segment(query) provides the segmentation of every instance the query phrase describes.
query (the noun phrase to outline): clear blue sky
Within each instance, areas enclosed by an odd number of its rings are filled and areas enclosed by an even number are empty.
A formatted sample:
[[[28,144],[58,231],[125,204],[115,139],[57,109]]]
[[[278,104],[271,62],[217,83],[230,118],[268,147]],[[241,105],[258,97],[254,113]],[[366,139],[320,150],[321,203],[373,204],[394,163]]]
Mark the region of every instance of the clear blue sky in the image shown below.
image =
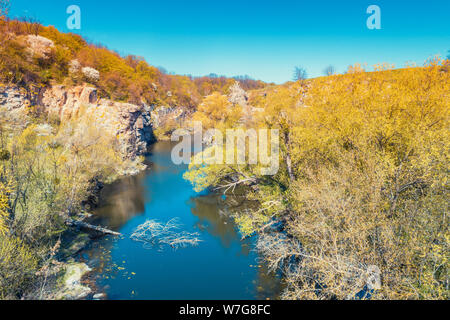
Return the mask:
[[[62,31],[68,31],[66,25],[66,8],[73,4],[80,6],[82,14],[82,29],[77,32],[96,43],[100,43],[123,54],[133,54],[145,57],[150,64],[163,67],[178,74],[204,75],[211,73],[223,74],[229,76],[247,74],[254,78],[279,83],[291,80],[294,66],[299,65],[304,66],[311,77],[319,76],[327,65],[332,64],[342,73],[350,63],[366,63],[370,66],[380,62],[390,62],[401,68],[407,60],[422,64],[430,56],[438,54],[445,56],[450,48],[450,0],[417,1],[413,0],[303,0],[290,1],[282,0],[228,0],[224,1],[210,0],[131,0],[127,1],[85,0],[12,0],[11,16],[29,16],[37,18],[45,25],[53,25]],[[367,7],[373,4],[379,5],[382,15],[382,30],[370,30],[366,28]]]

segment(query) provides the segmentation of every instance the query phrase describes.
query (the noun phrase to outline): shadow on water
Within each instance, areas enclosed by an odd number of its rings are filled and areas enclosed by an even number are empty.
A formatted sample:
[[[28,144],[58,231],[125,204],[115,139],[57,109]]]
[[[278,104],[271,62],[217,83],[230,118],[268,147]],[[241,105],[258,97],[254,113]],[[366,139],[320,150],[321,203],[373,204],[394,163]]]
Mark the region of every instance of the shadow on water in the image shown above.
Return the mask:
[[[105,188],[102,192],[102,204],[95,213],[96,222],[121,232],[124,236],[120,238],[106,237],[92,242],[88,248],[81,253],[81,257],[94,269],[92,276],[100,292],[105,292],[109,299],[276,299],[281,289],[280,280],[266,269],[266,265],[258,263],[258,255],[254,250],[254,239],[242,241],[234,223],[227,215],[225,203],[219,194],[198,194],[194,192],[191,185],[182,178],[187,166],[176,166],[172,163],[170,155],[173,144],[169,142],[159,142],[154,145],[148,158],[149,169],[135,177],[127,177]],[[202,241],[197,247],[191,247],[175,250],[168,248],[162,251],[144,248],[141,243],[133,241],[129,237],[135,228],[147,220],[157,220],[165,223],[173,218],[178,218],[182,224],[182,231],[198,232]]]

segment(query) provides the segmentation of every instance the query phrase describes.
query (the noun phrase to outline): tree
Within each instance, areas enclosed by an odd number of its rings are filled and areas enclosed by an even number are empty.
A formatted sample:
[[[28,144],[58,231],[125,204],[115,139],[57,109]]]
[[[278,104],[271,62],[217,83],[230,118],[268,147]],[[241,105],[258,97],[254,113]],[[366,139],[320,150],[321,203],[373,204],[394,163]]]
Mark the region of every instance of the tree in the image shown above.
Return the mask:
[[[9,12],[10,6],[10,1],[8,0],[0,0],[0,19],[6,18]]]
[[[8,196],[11,190],[5,186],[3,182],[0,179],[0,236],[5,234],[7,231],[7,223],[9,204],[9,196]]]
[[[239,105],[244,108],[247,104],[248,100],[248,94],[241,88],[240,83],[236,81],[230,89],[229,100],[229,101],[235,105]]]
[[[326,76],[330,76],[335,74],[336,72],[336,70],[334,66],[331,65],[329,66],[324,69],[324,73]]]
[[[298,66],[294,68],[294,72],[293,79],[295,81],[302,81],[306,79],[307,79],[308,76],[306,71],[307,70],[302,67]]]
[[[216,92],[206,97],[203,101],[199,106],[197,112],[193,116],[193,120],[202,122],[203,128],[208,129],[215,128],[230,127],[234,124],[241,118],[242,114],[242,107],[238,105],[235,106],[230,102],[228,97],[217,92]]]

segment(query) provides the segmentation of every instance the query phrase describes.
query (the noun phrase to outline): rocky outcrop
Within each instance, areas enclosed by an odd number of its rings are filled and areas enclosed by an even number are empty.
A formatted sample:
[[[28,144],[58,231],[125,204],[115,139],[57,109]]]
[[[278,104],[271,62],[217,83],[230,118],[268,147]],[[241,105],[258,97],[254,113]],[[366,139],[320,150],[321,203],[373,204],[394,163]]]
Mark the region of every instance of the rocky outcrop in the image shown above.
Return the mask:
[[[61,85],[57,85],[49,88],[43,89],[37,102],[41,110],[49,115],[49,117],[58,119],[63,123],[72,120],[87,118],[91,125],[101,129],[107,134],[115,137],[119,140],[123,153],[127,158],[134,159],[138,156],[146,153],[149,146],[154,140],[151,118],[151,113],[150,108],[144,105],[140,106],[132,104],[116,102],[106,99],[100,99],[96,88],[85,85],[69,88]],[[0,87],[0,106],[5,107],[8,111],[21,112],[26,113],[26,109],[30,104],[25,91],[15,87]]]
[[[89,287],[82,284],[82,279],[85,275],[91,271],[91,270],[86,264],[73,262],[66,265],[63,270],[64,273],[61,277],[59,290],[55,293],[53,299],[60,300],[79,300],[84,299],[90,295],[92,291]]]
[[[31,101],[27,98],[27,94],[26,90],[22,89],[18,89],[17,87],[1,86],[0,84],[0,106],[5,106],[6,110],[11,112],[14,111],[19,111],[29,106]]]
[[[40,103],[43,106],[50,116],[57,116],[61,122],[79,118],[82,116],[88,116],[92,125],[96,126],[117,137],[123,148],[122,152],[132,159],[145,153],[149,145],[154,140],[152,127],[150,110],[145,106],[140,106],[132,104],[116,102],[106,99],[99,99],[97,89],[89,86],[79,86],[69,89],[63,86],[59,85],[46,90],[43,94]]]
[[[236,81],[230,88],[229,101],[234,105],[240,105],[240,106],[245,108],[247,106],[249,98],[247,92],[241,88],[239,82]]]
[[[37,35],[29,35],[25,36],[24,41],[27,47],[28,53],[29,51],[30,56],[35,57],[47,59],[49,58],[55,46],[54,45],[53,41],[44,37]]]
[[[164,106],[159,107],[155,108],[151,111],[151,119],[153,127],[156,128],[163,126],[167,121],[170,121],[178,123],[184,119],[188,116],[187,112],[181,108],[168,107]]]
[[[81,68],[81,65],[79,61],[75,59],[69,62],[69,72],[70,74],[74,74],[79,72]]]

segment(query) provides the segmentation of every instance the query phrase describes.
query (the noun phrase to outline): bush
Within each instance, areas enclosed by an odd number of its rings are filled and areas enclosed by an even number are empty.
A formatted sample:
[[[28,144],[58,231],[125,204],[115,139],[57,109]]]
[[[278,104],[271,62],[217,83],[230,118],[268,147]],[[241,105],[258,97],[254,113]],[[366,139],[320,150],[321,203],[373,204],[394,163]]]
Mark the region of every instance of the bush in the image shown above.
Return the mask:
[[[21,296],[29,287],[34,280],[38,265],[38,259],[32,249],[21,240],[10,236],[0,236],[0,299],[15,299]]]

